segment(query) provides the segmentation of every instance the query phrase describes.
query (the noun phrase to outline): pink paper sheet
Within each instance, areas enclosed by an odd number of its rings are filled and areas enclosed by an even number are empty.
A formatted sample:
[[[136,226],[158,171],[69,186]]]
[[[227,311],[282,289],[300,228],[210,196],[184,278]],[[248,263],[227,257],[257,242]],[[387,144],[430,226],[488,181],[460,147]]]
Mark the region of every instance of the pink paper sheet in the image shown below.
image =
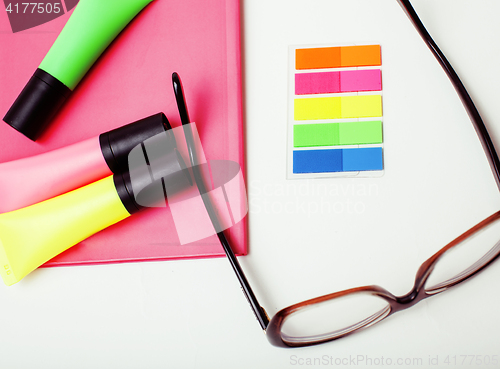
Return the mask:
[[[36,142],[32,142],[4,123],[0,123],[0,163],[44,152],[83,140],[130,122],[163,111],[174,127],[180,124],[172,88],[171,75],[175,70],[181,76],[191,119],[196,122],[207,160],[231,160],[239,163],[244,174],[244,156],[241,109],[240,38],[239,2],[230,0],[220,0],[208,2],[191,0],[177,1],[155,0],[134,19],[108,48],[73,93],[44,135]],[[142,212],[93,236],[47,263],[46,266],[218,256],[224,255],[216,235],[185,245],[180,245],[170,209],[158,208]],[[69,17],[70,13],[36,27],[13,34],[4,10],[0,15],[0,118],[4,115],[39,64]],[[246,223],[244,219],[225,231],[236,254],[247,253]]]

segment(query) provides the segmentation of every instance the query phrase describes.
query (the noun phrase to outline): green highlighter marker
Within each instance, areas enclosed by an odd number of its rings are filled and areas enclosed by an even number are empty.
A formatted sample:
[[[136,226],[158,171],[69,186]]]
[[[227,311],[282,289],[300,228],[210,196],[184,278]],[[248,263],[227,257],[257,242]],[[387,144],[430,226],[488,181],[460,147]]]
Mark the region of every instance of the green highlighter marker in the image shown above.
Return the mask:
[[[17,130],[32,140],[36,140],[50,121],[61,107],[67,98],[94,63],[113,40],[122,30],[151,0],[81,0],[78,4],[62,31],[41,63],[5,116],[3,120]]]

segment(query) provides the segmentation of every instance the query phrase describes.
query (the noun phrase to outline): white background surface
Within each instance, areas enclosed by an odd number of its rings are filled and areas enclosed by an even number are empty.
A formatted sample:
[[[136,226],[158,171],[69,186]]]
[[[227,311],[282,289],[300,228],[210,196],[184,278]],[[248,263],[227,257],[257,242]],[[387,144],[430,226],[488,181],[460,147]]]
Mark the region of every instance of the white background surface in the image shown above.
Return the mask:
[[[347,288],[378,283],[395,294],[404,294],[411,288],[418,265],[452,239],[500,208],[500,197],[474,130],[450,82],[395,0],[312,0],[304,1],[250,0],[242,2],[243,70],[249,200],[250,254],[239,259],[258,297],[270,315],[295,302]],[[421,365],[400,365],[404,367],[446,367],[493,368],[475,363],[476,358],[499,356],[500,323],[498,286],[500,267],[497,263],[464,285],[421,303],[365,331],[334,342],[310,348],[288,350],[271,347],[255,320],[226,259],[217,259],[123,264],[38,270],[13,287],[0,286],[0,368],[272,368],[311,367],[306,360],[327,356],[344,361],[345,365],[323,365],[319,367],[380,367],[375,359],[392,359],[394,368],[398,359],[422,359]],[[385,176],[371,179],[286,180],[287,60],[289,44],[327,44],[352,44],[375,43],[382,44],[383,69]],[[415,0],[411,1],[432,36],[454,66],[478,106],[496,145],[500,150],[499,73],[500,48],[499,0]],[[374,360],[371,366],[344,360],[358,356]],[[315,211],[319,203],[335,204],[332,211]],[[475,355],[472,366],[469,357],[462,366],[462,355]],[[438,358],[439,365],[430,365],[428,360]],[[448,355],[452,364],[443,363]]]

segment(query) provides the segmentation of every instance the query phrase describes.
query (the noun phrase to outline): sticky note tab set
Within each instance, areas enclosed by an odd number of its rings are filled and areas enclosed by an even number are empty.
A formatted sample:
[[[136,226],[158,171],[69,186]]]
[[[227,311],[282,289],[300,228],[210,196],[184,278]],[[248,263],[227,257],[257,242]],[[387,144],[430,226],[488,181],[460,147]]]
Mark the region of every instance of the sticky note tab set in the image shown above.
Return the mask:
[[[289,84],[288,153],[287,178],[303,178],[347,176],[381,176],[383,171],[382,95],[381,50],[380,45],[365,45],[361,46],[319,47],[290,47]]]

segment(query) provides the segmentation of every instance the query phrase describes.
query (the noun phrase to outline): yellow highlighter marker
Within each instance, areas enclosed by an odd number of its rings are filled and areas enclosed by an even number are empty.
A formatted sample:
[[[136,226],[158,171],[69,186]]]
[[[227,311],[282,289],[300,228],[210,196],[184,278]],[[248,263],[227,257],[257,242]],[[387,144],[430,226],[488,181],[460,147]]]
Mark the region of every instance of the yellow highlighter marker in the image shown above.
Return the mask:
[[[0,215],[0,273],[6,285],[11,285],[19,281],[32,271],[62,252],[98,232],[124,219],[146,207],[159,206],[157,202],[165,202],[164,189],[168,188],[172,193],[190,187],[192,183],[183,161],[175,148],[165,155],[165,164],[161,179],[154,180],[150,175],[147,167],[138,167],[128,172],[113,175],[73,191],[27,207]]]

